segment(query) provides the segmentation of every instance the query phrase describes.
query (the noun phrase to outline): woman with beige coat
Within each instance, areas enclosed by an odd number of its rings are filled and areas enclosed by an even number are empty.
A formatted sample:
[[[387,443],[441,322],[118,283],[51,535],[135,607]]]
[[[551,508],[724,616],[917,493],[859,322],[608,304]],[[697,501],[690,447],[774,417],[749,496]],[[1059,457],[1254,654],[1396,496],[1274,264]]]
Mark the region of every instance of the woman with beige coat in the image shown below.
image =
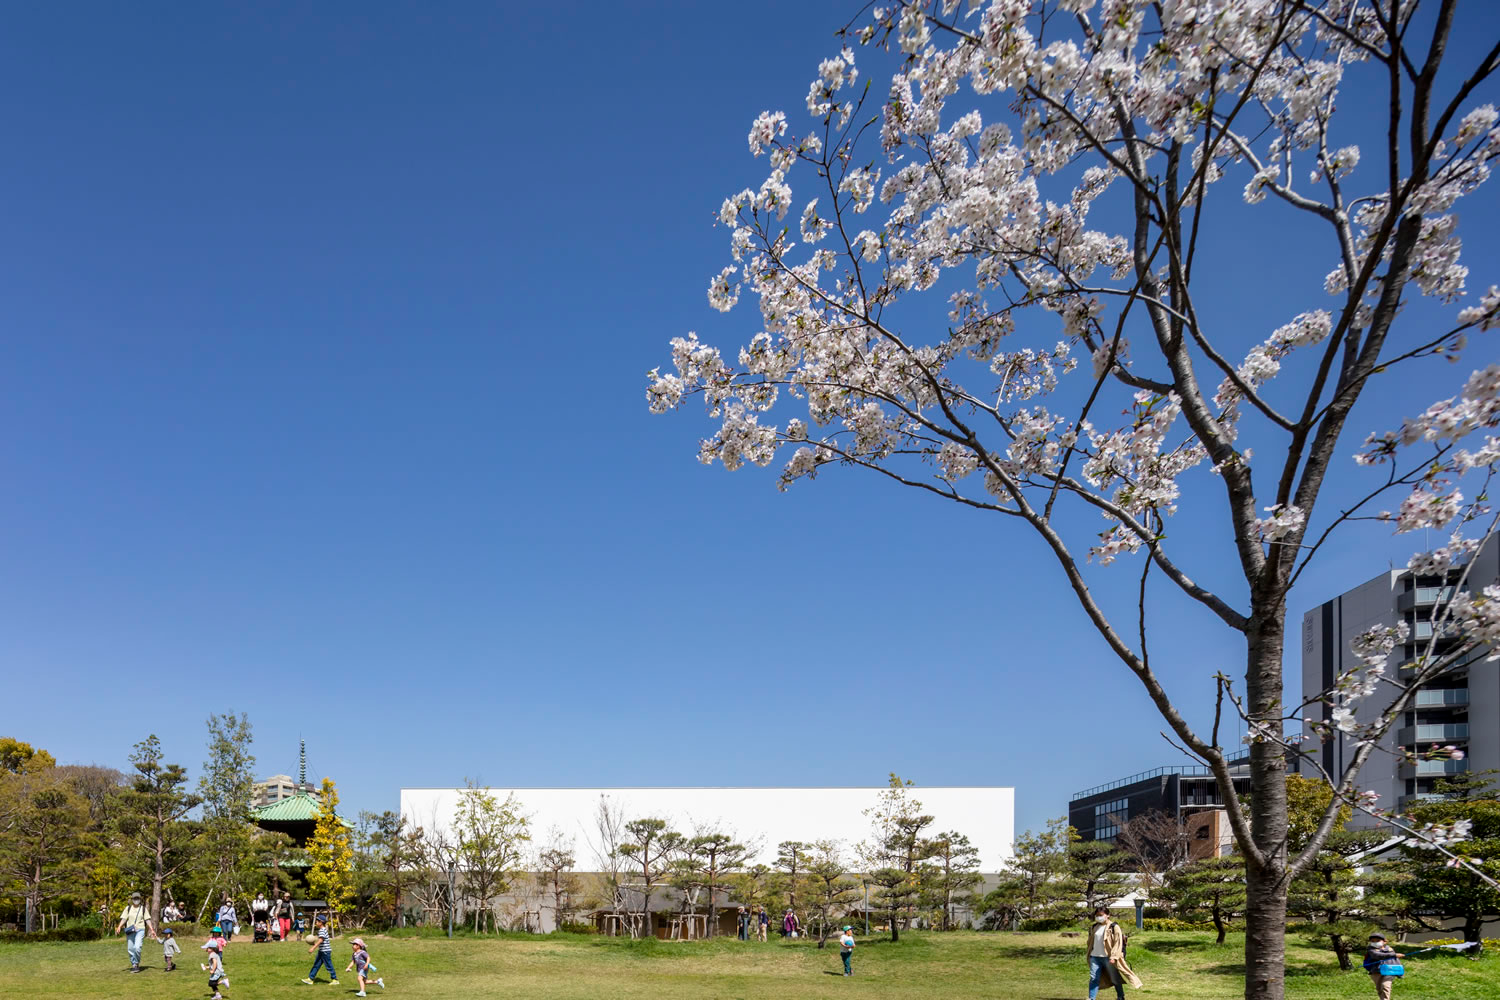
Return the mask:
[[[1110,917],[1108,909],[1100,906],[1095,912],[1095,916],[1088,935],[1087,955],[1090,969],[1088,1000],[1096,1000],[1101,980],[1107,976],[1110,982],[1114,986],[1118,1000],[1125,1000],[1124,984],[1128,981],[1135,987],[1140,987],[1140,981],[1127,964],[1124,953],[1124,934],[1119,925]]]

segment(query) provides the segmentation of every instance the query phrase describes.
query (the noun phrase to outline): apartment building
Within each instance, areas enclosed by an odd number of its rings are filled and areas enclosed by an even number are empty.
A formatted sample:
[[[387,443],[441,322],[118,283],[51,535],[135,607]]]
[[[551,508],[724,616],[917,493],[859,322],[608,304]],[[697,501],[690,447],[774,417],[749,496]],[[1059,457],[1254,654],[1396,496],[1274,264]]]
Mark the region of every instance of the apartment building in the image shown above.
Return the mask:
[[[1481,650],[1454,664],[1416,696],[1415,703],[1388,735],[1384,751],[1373,755],[1362,770],[1359,787],[1380,793],[1379,806],[1402,808],[1434,792],[1435,783],[1446,776],[1468,771],[1500,768],[1500,671],[1483,660],[1489,650]],[[1443,624],[1443,608],[1460,584],[1461,566],[1442,576],[1419,576],[1407,570],[1389,570],[1305,613],[1302,631],[1302,687],[1304,701],[1314,701],[1347,669],[1359,664],[1350,651],[1350,641],[1373,626],[1407,623],[1409,640],[1392,652],[1386,675],[1401,681],[1413,676],[1415,662],[1430,647],[1439,654],[1452,648],[1461,636],[1451,624]],[[1340,775],[1356,748],[1353,738],[1341,733],[1324,742],[1309,744],[1307,751],[1327,772]],[[1500,547],[1493,539],[1476,554],[1462,587],[1473,592],[1500,580]],[[1421,749],[1452,744],[1465,750],[1464,759],[1404,762],[1395,754],[1400,748]],[[1391,690],[1355,703],[1355,719],[1362,724],[1374,721],[1390,700]],[[1335,702],[1326,701],[1306,707],[1306,718],[1330,719]],[[1361,814],[1350,825],[1371,826],[1377,821]]]

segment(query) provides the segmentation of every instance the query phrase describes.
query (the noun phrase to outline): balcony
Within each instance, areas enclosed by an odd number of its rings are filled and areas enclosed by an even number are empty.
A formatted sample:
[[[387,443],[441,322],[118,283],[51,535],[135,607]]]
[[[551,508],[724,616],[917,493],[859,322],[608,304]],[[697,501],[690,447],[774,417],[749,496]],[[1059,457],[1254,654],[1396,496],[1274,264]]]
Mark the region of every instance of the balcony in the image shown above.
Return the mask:
[[[1398,771],[1401,778],[1426,777],[1443,777],[1457,774],[1466,773],[1469,769],[1469,762],[1466,758],[1462,760],[1421,760],[1414,763],[1403,764]]]
[[[1469,702],[1469,692],[1465,687],[1456,689],[1440,689],[1419,691],[1416,695],[1414,703],[1415,708],[1457,706],[1467,706]]]
[[[1397,744],[1407,746],[1423,742],[1437,742],[1464,741],[1469,738],[1469,725],[1465,723],[1453,724],[1421,724],[1403,727],[1397,733]]]
[[[1409,611],[1416,607],[1426,607],[1441,603],[1445,604],[1452,600],[1454,593],[1454,589],[1451,585],[1444,587],[1421,587],[1398,595],[1397,603],[1398,609],[1404,612]]]
[[[1491,652],[1490,647],[1481,645],[1464,653],[1456,658],[1439,672],[1440,676],[1455,675],[1477,662],[1484,660]],[[1420,664],[1416,659],[1399,664],[1397,668],[1398,678],[1403,681],[1409,681],[1414,677]],[[1442,662],[1444,654],[1434,652],[1431,662]]]
[[[1447,800],[1449,796],[1437,793],[1420,793],[1411,795],[1402,796],[1398,801],[1398,810],[1404,812],[1414,807]]]
[[[1416,621],[1411,627],[1411,640],[1420,642],[1432,639],[1434,635],[1434,626],[1432,621]],[[1450,621],[1442,624],[1437,630],[1439,640],[1447,640],[1459,638],[1462,632],[1457,623]]]

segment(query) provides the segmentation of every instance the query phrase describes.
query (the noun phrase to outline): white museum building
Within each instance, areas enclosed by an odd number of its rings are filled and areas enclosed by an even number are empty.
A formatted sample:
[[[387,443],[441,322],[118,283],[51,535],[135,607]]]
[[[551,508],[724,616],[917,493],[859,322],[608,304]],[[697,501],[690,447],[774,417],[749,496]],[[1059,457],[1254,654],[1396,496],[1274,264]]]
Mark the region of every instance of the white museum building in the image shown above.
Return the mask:
[[[622,901],[602,899],[597,874],[605,869],[607,849],[599,827],[601,806],[618,819],[658,818],[687,837],[711,830],[725,833],[748,848],[745,866],[775,866],[779,844],[787,841],[836,843],[853,873],[858,871],[857,846],[871,838],[872,823],[866,811],[877,807],[885,787],[804,788],[730,787],[553,788],[488,788],[497,801],[513,796],[516,807],[528,820],[529,854],[557,840],[571,847],[580,877],[575,919],[605,928],[610,912],[621,909]],[[978,852],[980,874],[995,875],[1012,855],[1014,832],[1014,789],[1010,787],[932,787],[910,787],[908,794],[933,821],[922,833],[926,836],[949,831],[965,835]],[[401,814],[412,827],[420,827],[432,838],[456,842],[455,819],[464,788],[402,788],[400,795]],[[554,908],[538,879],[524,878],[492,906],[502,926],[546,932],[555,926]],[[664,885],[648,907],[663,918],[650,917],[647,933],[669,937],[667,914],[683,907],[683,895]],[[732,912],[738,905],[733,889],[715,896],[715,906]],[[460,913],[465,904],[459,887]]]

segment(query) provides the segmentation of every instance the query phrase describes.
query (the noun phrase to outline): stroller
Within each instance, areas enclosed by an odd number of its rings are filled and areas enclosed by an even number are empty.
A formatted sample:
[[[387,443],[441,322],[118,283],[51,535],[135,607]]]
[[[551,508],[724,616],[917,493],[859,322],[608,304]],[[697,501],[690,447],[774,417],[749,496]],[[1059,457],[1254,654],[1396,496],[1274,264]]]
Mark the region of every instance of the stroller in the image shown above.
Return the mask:
[[[253,924],[253,942],[265,942],[269,941],[269,932],[267,920],[259,919]]]

